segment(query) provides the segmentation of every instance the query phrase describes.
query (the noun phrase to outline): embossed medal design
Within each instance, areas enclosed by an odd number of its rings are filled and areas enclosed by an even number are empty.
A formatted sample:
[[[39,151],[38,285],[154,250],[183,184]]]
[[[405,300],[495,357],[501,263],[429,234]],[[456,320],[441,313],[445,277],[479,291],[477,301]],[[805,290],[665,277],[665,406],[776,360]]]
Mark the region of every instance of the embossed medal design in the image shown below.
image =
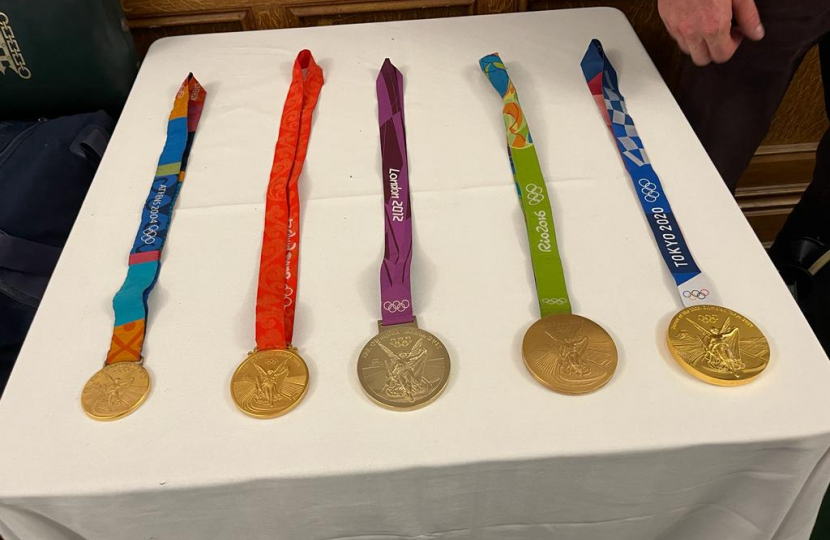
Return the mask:
[[[766,367],[770,358],[770,348],[766,338],[754,323],[739,313],[719,305],[714,285],[697,265],[687,244],[660,180],[652,166],[618,85],[617,73],[606,56],[601,43],[593,39],[587,50],[581,64],[588,87],[614,137],[640,204],[665,263],[674,278],[680,300],[685,307],[672,318],[666,339],[672,356],[685,370],[698,379],[720,386],[735,386],[745,384],[755,379]]]
[[[120,362],[107,365],[92,376],[84,387],[81,398],[82,409],[92,418],[101,421],[115,420],[127,416],[135,410],[143,403],[150,391],[150,379],[148,374],[141,364],[136,362]]]
[[[738,386],[750,382],[762,372],[768,364],[770,356],[770,348],[766,338],[754,323],[740,314],[728,308],[711,305],[701,305],[686,308],[675,315],[670,323],[667,338],[670,351],[675,360],[688,372],[697,378],[709,383],[721,386]]]
[[[573,314],[560,314],[546,316],[534,323],[525,334],[522,347],[524,363],[532,375],[545,386],[557,392],[572,395],[590,393],[604,386],[614,374],[617,364],[617,351],[613,340],[603,328],[589,319]]]
[[[358,359],[358,377],[364,390],[378,405],[395,410],[413,410],[425,406],[438,397],[445,387],[450,374],[450,359],[444,345],[432,334],[414,327],[401,326],[383,330],[366,344]]]
[[[140,224],[128,258],[129,269],[124,283],[113,299],[114,326],[104,367],[93,375],[84,386],[81,397],[82,409],[93,419],[103,421],[123,418],[138,408],[145,400],[150,390],[150,378],[143,366],[142,350],[147,329],[148,299],[155,285],[161,269],[161,255],[174,214],[173,209],[186,173],[186,166],[207,93],[190,73],[177,92],[167,127],[167,137],[150,190],[142,211]]]
[[[241,411],[253,417],[265,419],[279,416],[288,412],[300,402],[308,387],[309,373],[306,364],[296,350],[281,350],[253,351],[249,356],[237,369],[232,378],[231,385],[232,398]]]
[[[384,256],[380,271],[381,308],[382,320],[378,322],[379,333],[364,346],[357,363],[357,374],[364,391],[377,404],[388,409],[400,411],[414,410],[429,404],[441,394],[447,383],[450,371],[449,354],[441,341],[429,332],[419,329],[414,313],[410,277],[413,241],[412,232],[412,215],[404,123],[403,88],[403,76],[387,58],[377,78],[378,115],[379,123],[384,201]]]
[[[546,387],[562,394],[573,395],[590,393],[604,386],[612,378],[617,366],[617,349],[610,335],[599,325],[584,317],[573,314],[557,243],[550,199],[526,117],[522,110],[517,91],[498,52],[480,58],[480,68],[503,100],[503,114],[509,158],[524,217],[541,318],[528,329],[523,339],[522,354],[525,365],[536,380]]]
[[[308,49],[297,54],[292,70],[292,80],[283,108],[278,139],[273,158],[266,196],[265,220],[259,270],[256,309],[256,347],[238,367],[232,376],[230,388],[233,401],[242,412],[254,418],[263,419],[275,418],[292,410],[304,397],[309,383],[309,372],[306,364],[292,344],[298,291],[300,232],[300,198],[298,183],[309,142],[313,115],[324,80],[322,70]]]

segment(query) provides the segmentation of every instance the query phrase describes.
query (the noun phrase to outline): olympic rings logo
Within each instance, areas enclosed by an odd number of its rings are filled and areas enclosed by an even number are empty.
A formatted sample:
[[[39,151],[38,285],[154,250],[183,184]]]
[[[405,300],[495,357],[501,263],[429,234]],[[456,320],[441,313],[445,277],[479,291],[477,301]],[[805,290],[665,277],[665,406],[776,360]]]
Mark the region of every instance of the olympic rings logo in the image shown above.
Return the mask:
[[[156,241],[156,237],[158,233],[158,225],[153,224],[146,228],[142,232],[141,241],[148,245],[152,244]]]
[[[707,324],[713,324],[718,322],[718,316],[710,314],[705,314],[703,315],[698,315],[697,317],[700,322]]]
[[[641,187],[641,192],[647,202],[653,203],[659,198],[660,194],[657,190],[657,185],[650,181],[645,178],[641,178],[638,183]]]
[[[692,291],[687,290],[682,292],[683,298],[694,298],[698,300],[702,300],[706,298],[710,293],[707,289],[703,289],[699,290],[690,290]]]
[[[545,197],[542,188],[535,184],[528,184],[526,187],[527,199],[529,205],[534,206],[539,204],[544,201]]]
[[[391,339],[390,338],[390,342],[394,347],[399,348],[408,346],[411,343],[412,339],[410,336],[398,336]]]
[[[387,301],[383,303],[383,309],[391,313],[395,313],[402,312],[409,308],[411,304],[407,299],[401,300]]]
[[[541,302],[548,305],[564,305],[567,303],[567,299],[563,298],[543,298],[542,297]]]

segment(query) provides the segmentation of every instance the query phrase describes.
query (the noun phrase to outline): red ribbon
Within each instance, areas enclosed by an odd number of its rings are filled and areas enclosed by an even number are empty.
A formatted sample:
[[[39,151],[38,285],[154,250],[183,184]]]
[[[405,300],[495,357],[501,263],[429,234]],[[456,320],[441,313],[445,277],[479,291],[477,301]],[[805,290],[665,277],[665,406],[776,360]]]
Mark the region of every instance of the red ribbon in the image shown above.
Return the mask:
[[[262,244],[256,312],[256,342],[259,350],[288,348],[292,340],[297,296],[300,228],[300,208],[298,181],[307,152],[313,114],[324,79],[322,70],[316,63],[310,51],[302,50],[294,62],[292,80],[284,106],[266,198],[265,224]]]

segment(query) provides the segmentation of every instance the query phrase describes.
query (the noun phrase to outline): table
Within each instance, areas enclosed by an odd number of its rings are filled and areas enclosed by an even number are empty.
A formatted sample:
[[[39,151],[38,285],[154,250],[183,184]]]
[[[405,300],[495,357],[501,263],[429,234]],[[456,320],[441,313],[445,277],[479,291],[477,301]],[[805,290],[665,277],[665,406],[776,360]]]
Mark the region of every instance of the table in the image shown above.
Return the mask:
[[[830,364],[622,13],[610,8],[169,38],[157,42],[148,54],[0,404],[0,533],[6,540],[191,539],[599,539],[807,539],[830,474]],[[266,184],[293,58],[303,46],[311,48],[326,74],[301,185],[303,204],[300,288],[295,341],[309,364],[312,380],[305,401],[291,414],[269,422],[250,419],[234,409],[228,390],[231,373],[254,343],[254,303]],[[620,75],[621,88],[699,264],[718,283],[724,303],[750,316],[770,337],[773,361],[758,381],[739,389],[708,386],[686,375],[671,358],[663,339],[666,325],[680,305],[614,146],[582,77],[579,62],[591,38],[600,37]],[[454,363],[446,394],[420,412],[397,413],[378,408],[361,392],[354,364],[379,315],[378,267],[382,256],[382,207],[374,77],[387,55],[405,74],[407,126],[415,227],[414,298],[420,324],[445,340]],[[569,286],[578,313],[588,314],[612,333],[621,359],[615,378],[598,393],[579,397],[559,396],[536,383],[522,365],[520,345],[524,331],[538,316],[523,226],[504,148],[500,101],[477,66],[478,57],[497,49],[506,60],[530,122],[549,187]],[[112,325],[111,298],[125,276],[127,254],[161,147],[173,95],[188,71],[193,71],[209,92],[151,307],[145,359],[155,385],[145,406],[125,420],[102,425],[85,418],[78,402],[82,385],[104,360]]]

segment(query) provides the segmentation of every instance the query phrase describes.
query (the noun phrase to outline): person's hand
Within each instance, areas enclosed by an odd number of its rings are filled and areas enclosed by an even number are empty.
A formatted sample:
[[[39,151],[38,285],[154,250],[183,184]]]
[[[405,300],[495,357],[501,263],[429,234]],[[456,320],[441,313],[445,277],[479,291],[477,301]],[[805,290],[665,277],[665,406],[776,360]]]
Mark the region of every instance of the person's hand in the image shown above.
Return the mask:
[[[734,54],[744,37],[756,41],[764,37],[764,29],[754,0],[658,0],[658,10],[667,30],[676,41],[683,52],[690,55],[697,66],[704,66],[711,62],[723,63],[729,60]],[[732,28],[733,17],[738,25]]]

